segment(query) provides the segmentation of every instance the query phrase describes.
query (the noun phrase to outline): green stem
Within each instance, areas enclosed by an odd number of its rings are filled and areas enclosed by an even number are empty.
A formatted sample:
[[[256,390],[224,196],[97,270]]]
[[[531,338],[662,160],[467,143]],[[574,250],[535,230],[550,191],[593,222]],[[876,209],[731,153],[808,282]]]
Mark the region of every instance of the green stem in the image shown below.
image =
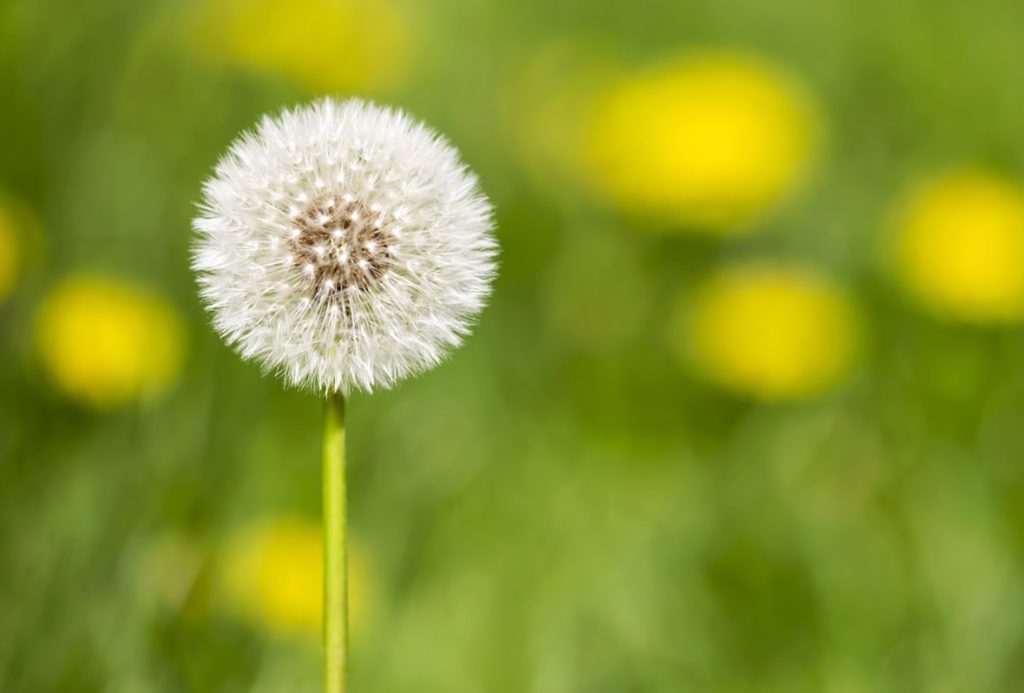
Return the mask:
[[[345,693],[347,686],[347,653],[348,629],[346,509],[345,428],[345,400],[339,392],[327,397],[323,452],[324,575],[324,600],[323,631],[325,654],[325,693]]]

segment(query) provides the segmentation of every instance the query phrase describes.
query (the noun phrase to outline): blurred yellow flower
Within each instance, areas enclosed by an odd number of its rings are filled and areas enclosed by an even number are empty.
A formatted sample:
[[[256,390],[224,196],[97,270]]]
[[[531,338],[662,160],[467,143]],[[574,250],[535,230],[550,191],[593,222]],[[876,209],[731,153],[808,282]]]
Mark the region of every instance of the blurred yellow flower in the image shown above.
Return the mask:
[[[834,384],[850,370],[858,348],[859,330],[855,310],[848,298],[828,280],[810,271],[781,264],[758,263],[738,266],[720,271],[699,290],[693,302],[682,301],[677,312],[675,343],[682,358],[693,361],[709,379],[726,388],[764,400],[789,400],[815,395]]]
[[[899,210],[894,252],[894,272],[905,290],[925,308],[949,318],[980,322],[1014,322],[1024,319],[1024,189],[1016,182],[982,170],[966,170],[926,181],[912,192]]]
[[[406,19],[391,3],[384,0],[213,0],[199,6],[194,29],[204,52],[227,63],[283,76],[310,90],[320,92],[344,92],[385,89],[400,80],[410,67],[413,37]]]
[[[0,206],[0,299],[6,297],[11,291],[16,281],[19,268],[19,245],[15,221],[3,206]]]
[[[158,394],[168,387],[179,373],[183,352],[184,330],[178,314],[164,299],[145,290],[120,281],[96,277],[83,277],[68,281],[54,290],[42,307],[38,327],[39,348],[42,361],[57,385],[69,395],[87,404],[102,408],[114,406],[133,399]]]
[[[678,59],[616,84],[596,102],[584,140],[584,161],[595,189],[629,211],[658,216],[681,225],[725,233],[742,231],[801,183],[818,149],[821,122],[814,101],[793,76],[758,58],[728,53],[705,53]]]
[[[228,605],[245,617],[270,630],[281,633],[319,632],[322,620],[323,576],[323,537],[320,523],[296,517],[280,517],[261,521],[245,527],[229,538],[220,567],[220,582]],[[368,567],[359,546],[350,540],[348,556],[350,629],[357,631],[364,627],[369,599]]]

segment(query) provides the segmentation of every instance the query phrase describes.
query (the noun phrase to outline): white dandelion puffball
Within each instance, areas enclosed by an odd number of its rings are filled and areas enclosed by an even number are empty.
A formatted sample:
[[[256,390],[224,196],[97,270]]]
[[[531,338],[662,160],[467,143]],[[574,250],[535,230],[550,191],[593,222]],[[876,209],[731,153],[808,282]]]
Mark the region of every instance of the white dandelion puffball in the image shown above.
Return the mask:
[[[328,392],[390,386],[398,380],[438,364],[449,349],[459,345],[490,292],[497,249],[493,236],[492,207],[453,147],[437,133],[401,112],[353,99],[341,102],[329,98],[263,119],[255,129],[237,138],[205,184],[201,212],[192,224],[199,235],[192,254],[204,303],[213,315],[215,329],[246,358],[255,359],[293,385]]]

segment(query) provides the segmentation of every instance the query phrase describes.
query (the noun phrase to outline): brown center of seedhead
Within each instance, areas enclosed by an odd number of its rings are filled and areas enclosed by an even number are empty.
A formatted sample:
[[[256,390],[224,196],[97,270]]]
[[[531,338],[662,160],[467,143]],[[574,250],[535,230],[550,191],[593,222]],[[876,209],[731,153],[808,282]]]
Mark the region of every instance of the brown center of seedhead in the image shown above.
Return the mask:
[[[314,296],[327,299],[340,297],[350,286],[364,292],[379,281],[393,263],[392,248],[395,238],[383,228],[384,220],[381,212],[372,210],[362,203],[337,195],[327,195],[316,199],[303,211],[292,217],[292,224],[296,232],[289,241],[294,266],[309,280]]]

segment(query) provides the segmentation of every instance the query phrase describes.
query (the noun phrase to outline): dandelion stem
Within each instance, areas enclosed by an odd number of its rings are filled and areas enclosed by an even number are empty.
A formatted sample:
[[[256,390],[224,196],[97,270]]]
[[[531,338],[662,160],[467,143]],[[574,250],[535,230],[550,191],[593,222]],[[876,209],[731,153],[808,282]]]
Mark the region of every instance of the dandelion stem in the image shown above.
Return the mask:
[[[324,611],[323,618],[325,693],[344,693],[347,687],[348,615],[347,580],[346,499],[345,438],[345,400],[339,392],[327,397],[323,451],[324,575]]]

